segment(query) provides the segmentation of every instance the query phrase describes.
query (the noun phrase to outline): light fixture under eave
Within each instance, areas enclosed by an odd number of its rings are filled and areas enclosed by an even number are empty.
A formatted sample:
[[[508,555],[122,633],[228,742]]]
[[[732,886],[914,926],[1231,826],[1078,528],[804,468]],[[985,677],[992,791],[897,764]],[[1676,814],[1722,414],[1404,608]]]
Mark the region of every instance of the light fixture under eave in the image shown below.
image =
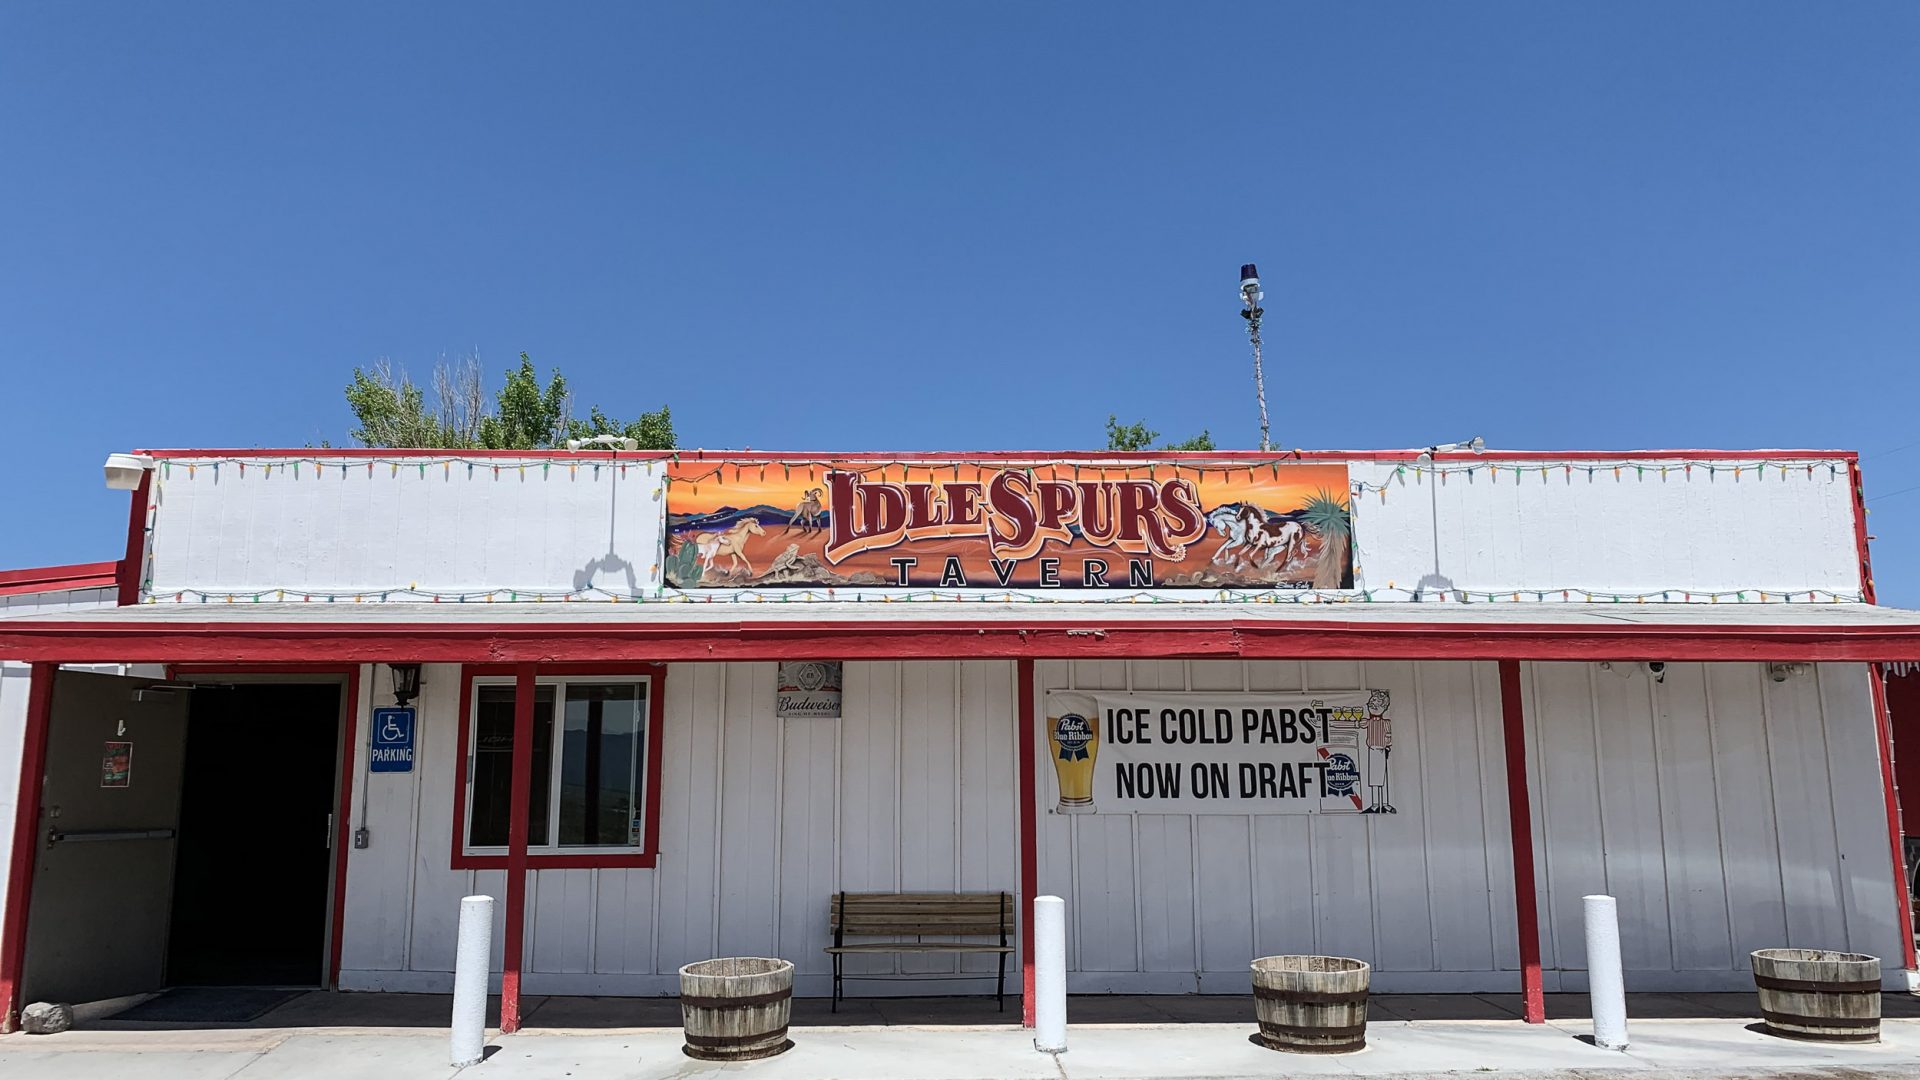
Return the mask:
[[[421,664],[388,664],[392,680],[393,695],[398,706],[404,707],[410,704],[418,695],[421,682]]]
[[[110,490],[137,490],[153,464],[153,458],[143,455],[115,453],[109,455],[104,464],[105,481]]]

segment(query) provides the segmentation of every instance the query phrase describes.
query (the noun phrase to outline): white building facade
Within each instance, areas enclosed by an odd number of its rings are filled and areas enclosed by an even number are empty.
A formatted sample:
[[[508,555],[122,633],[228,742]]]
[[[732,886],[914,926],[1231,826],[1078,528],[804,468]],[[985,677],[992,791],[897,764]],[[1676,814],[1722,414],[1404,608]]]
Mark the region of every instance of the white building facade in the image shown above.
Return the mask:
[[[1788,945],[1874,953],[1901,989],[1915,969],[1883,695],[1873,661],[1920,659],[1920,619],[1873,605],[1854,457],[1829,451],[1451,454],[460,454],[310,451],[156,452],[134,502],[125,605],[0,615],[0,651],[60,685],[19,708],[16,801],[0,977],[10,1010],[58,983],[50,956],[108,982],[194,978],[194,877],[221,854],[206,796],[269,761],[287,794],[285,835],[324,829],[326,854],[259,873],[277,888],[310,889],[305,960],[259,958],[261,970],[355,991],[448,991],[459,897],[489,892],[503,901],[494,956],[508,994],[673,994],[681,964],[727,954],[791,958],[803,996],[830,991],[828,900],[837,892],[1002,892],[1067,900],[1069,989],[1084,993],[1247,993],[1252,958],[1301,951],[1366,959],[1379,993],[1584,990],[1581,895],[1617,896],[1630,990],[1745,990],[1751,950]],[[115,971],[63,935],[50,893],[143,858],[152,870],[151,962]],[[996,958],[899,954],[850,959],[853,994],[980,993]],[[124,790],[169,789],[175,824],[64,830],[54,804],[112,812]],[[67,716],[132,696],[133,718],[62,744]],[[394,664],[419,671],[405,754],[393,747]],[[790,706],[800,664],[821,664],[836,684],[810,713]],[[54,672],[78,664],[168,665],[112,685]],[[239,737],[305,724],[309,741],[235,749]],[[54,799],[71,760],[85,782]]]

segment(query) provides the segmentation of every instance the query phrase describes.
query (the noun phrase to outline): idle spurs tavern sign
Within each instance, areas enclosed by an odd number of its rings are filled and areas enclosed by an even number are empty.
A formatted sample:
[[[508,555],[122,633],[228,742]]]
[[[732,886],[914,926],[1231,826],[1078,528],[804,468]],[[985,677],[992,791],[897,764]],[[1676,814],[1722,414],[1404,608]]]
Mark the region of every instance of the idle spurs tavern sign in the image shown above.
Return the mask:
[[[1006,467],[934,462],[829,461],[805,466],[677,463],[669,470],[667,584],[681,588],[850,587],[1080,589],[1124,588],[1344,588],[1352,585],[1348,483],[1345,465],[1283,464],[1229,468],[1101,465],[1069,462]]]

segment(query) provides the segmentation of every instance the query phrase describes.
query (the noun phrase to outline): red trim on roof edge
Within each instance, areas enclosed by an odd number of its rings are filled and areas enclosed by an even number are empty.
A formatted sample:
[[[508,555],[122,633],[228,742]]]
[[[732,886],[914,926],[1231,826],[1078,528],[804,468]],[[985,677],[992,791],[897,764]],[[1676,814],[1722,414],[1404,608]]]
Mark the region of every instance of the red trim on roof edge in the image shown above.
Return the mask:
[[[132,626],[80,621],[0,621],[0,654],[24,660],[71,662],[233,663],[334,662],[589,663],[780,659],[796,649],[850,659],[1047,658],[1264,658],[1315,659],[1782,661],[1849,662],[1920,660],[1920,626],[1549,624],[1354,623],[1331,620],[1294,622],[1174,620],[1146,623],[1049,622],[960,624],[923,621],[610,625],[549,623],[475,624],[152,623]]]
[[[0,571],[0,595],[20,595],[114,586],[118,580],[118,562],[91,563]]]
[[[427,458],[590,459],[633,461],[676,459],[684,461],[761,463],[847,461],[990,463],[1003,460],[1202,461],[1246,461],[1252,464],[1291,462],[1412,461],[1422,449],[1258,451],[1247,450],[1134,452],[1066,450],[896,452],[876,451],[819,452],[730,450],[624,451],[592,450],[462,451],[386,448],[343,448],[229,449],[207,448],[139,450],[134,453],[165,459],[220,457],[236,459],[291,457],[305,460],[416,457]],[[1826,449],[1712,450],[1708,449],[1523,451],[1490,449],[1480,456],[1464,451],[1435,454],[1439,460],[1544,461],[1692,459],[1696,460],[1811,460],[1856,461],[1857,451]]]

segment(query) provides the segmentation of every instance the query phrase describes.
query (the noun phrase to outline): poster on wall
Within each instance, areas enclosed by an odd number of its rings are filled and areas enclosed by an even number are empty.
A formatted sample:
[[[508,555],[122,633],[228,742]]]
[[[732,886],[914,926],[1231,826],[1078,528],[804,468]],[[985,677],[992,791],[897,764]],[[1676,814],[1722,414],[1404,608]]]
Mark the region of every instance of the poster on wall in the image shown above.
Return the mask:
[[[132,743],[128,741],[106,741],[103,754],[100,787],[105,788],[130,788]]]
[[[1390,814],[1393,738],[1390,694],[1383,689],[1330,693],[1250,693],[1047,691],[1044,730],[1060,813]]]
[[[1345,464],[1275,463],[1230,468],[1168,465],[1113,467],[1071,462],[1005,468],[967,464],[842,461],[809,466],[682,462],[669,468],[666,583],[677,588],[849,587],[1034,589],[1247,588],[1338,589],[1352,587],[1352,541]]]
[[[776,716],[782,719],[840,719],[841,713],[842,665],[838,662],[809,661],[805,662],[782,661],[777,665]]]

